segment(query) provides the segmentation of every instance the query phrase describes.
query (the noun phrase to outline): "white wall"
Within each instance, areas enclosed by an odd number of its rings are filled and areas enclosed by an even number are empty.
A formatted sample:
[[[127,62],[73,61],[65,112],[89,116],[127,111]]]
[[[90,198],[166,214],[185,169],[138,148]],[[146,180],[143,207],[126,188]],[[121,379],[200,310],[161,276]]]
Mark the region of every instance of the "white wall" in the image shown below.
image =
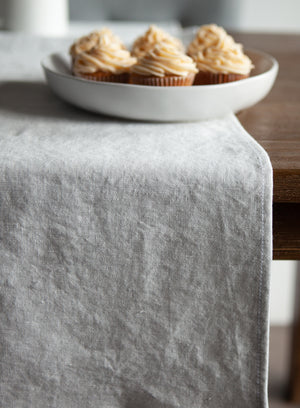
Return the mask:
[[[296,31],[300,32],[300,0],[150,0],[69,0],[71,18],[77,20],[84,20],[125,19],[135,19],[151,21],[158,21],[180,19],[186,24],[193,25],[214,22],[225,26],[226,28],[251,31]],[[4,2],[10,0],[0,0],[0,19],[3,14]]]
[[[247,31],[255,31],[300,32],[300,0],[201,0],[186,0],[186,11],[187,15],[185,21],[190,24],[195,25],[206,23],[214,22],[223,26],[228,29]]]
[[[245,30],[258,31],[300,31],[300,0],[240,0],[239,17],[236,28]],[[234,0],[227,0],[230,1]]]
[[[270,305],[271,313],[270,317],[272,325],[287,325],[291,324],[293,318],[295,281],[297,269],[297,262],[293,261],[273,261],[271,267],[271,294]]]

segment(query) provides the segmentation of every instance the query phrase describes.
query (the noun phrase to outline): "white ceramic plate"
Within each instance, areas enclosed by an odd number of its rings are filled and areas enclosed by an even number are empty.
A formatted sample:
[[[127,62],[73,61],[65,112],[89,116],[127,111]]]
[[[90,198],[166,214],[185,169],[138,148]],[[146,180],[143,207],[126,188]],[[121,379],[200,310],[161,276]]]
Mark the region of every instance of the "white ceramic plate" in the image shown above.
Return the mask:
[[[275,80],[278,70],[278,63],[273,57],[259,51],[249,50],[247,52],[255,66],[250,78],[224,84],[183,87],[156,87],[125,84],[119,84],[98,82],[77,78],[71,75],[70,66],[70,57],[61,53],[52,54],[44,59],[42,64],[48,84],[56,95],[70,103],[86,110],[130,119],[165,122],[170,121],[191,121],[208,119],[218,117],[247,108],[255,104],[265,97],[271,89]]]

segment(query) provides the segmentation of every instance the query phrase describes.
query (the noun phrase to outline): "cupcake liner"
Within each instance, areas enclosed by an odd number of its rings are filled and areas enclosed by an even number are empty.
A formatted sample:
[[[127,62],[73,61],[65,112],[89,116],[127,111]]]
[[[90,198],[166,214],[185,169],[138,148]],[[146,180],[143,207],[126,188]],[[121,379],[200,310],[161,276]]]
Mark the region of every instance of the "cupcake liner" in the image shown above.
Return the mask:
[[[104,82],[123,83],[128,83],[129,75],[128,73],[115,74],[99,72],[94,72],[96,73],[88,74],[77,74],[76,76],[86,79],[94,81]]]
[[[200,85],[217,84],[226,83],[235,81],[247,78],[249,75],[236,74],[230,73],[230,74],[206,72],[200,71],[200,72],[196,74],[195,79],[193,85]]]
[[[130,74],[129,83],[132,84],[151,86],[190,86],[192,85],[194,80],[195,74],[192,73],[185,77],[175,76],[168,75],[163,77],[150,76],[146,76],[135,74]]]

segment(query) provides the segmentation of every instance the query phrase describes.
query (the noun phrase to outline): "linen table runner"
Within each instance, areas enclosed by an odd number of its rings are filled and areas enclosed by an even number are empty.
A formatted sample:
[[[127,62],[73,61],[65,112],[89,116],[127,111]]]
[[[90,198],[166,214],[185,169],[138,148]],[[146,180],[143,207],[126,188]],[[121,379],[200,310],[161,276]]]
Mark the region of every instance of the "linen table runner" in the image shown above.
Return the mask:
[[[271,226],[272,170],[266,153],[244,130],[234,115],[207,122],[171,124],[139,123],[93,115],[63,103],[52,94],[44,82],[38,61],[50,52],[67,47],[68,42],[0,34],[0,254],[1,313],[0,324],[0,406],[30,408],[50,407],[157,408],[255,408],[267,407],[267,388],[269,269],[271,257]]]

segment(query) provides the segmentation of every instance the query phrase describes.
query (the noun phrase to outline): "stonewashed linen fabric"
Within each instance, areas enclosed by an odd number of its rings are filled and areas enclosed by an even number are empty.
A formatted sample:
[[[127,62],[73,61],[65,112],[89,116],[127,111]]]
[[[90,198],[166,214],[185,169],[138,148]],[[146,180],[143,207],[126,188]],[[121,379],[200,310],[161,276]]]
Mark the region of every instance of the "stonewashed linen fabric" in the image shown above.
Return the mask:
[[[133,122],[94,115],[69,106],[55,97],[44,82],[39,62],[47,53],[67,48],[69,40],[52,40],[0,33],[0,282],[1,286],[0,335],[0,406],[7,408],[229,408],[264,408],[268,406],[267,390],[269,273],[271,254],[271,222],[272,170],[266,153],[246,132],[233,115],[208,122],[167,124]]]

